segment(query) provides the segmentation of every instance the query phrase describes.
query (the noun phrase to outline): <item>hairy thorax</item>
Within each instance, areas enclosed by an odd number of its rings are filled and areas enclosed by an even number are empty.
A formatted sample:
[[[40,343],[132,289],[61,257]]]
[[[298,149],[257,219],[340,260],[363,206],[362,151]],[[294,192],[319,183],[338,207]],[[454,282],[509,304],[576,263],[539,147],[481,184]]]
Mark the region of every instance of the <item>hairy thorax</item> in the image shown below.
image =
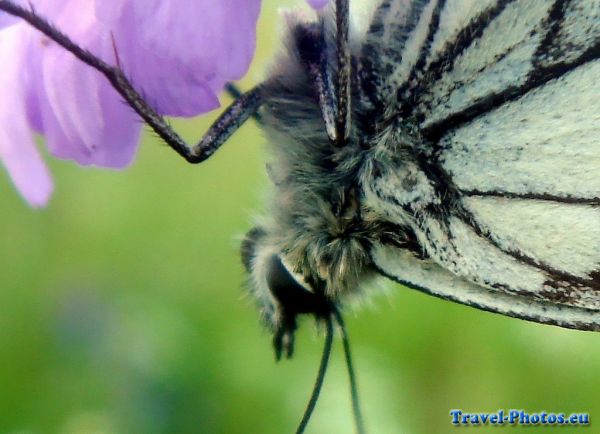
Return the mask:
[[[269,146],[267,169],[272,185],[266,211],[255,229],[249,233],[242,247],[243,260],[250,274],[250,288],[261,309],[265,322],[275,330],[293,330],[296,314],[330,310],[349,295],[358,293],[366,280],[376,273],[371,257],[372,245],[389,244],[409,250],[421,258],[424,254],[415,235],[421,215],[438,202],[436,188],[424,174],[419,154],[425,147],[414,123],[396,117],[392,122],[372,116],[373,110],[362,96],[358,76],[352,76],[350,118],[348,135],[340,142],[332,140],[322,99],[328,97],[319,90],[319,80],[324,78],[310,66],[318,60],[320,31],[310,26],[299,26],[291,29],[292,39],[287,50],[277,61],[277,67],[263,86],[265,101],[261,112],[262,124]]]
[[[317,101],[311,92],[310,84],[295,76],[279,78],[273,83],[275,97],[267,104],[264,117],[272,158],[268,165],[268,171],[274,187],[263,226],[267,229],[267,242],[280,256],[290,270],[311,287],[320,288],[333,300],[358,291],[362,282],[373,273],[370,262],[370,248],[373,243],[390,243],[412,249],[420,256],[420,251],[412,234],[419,213],[435,202],[435,191],[420,167],[416,156],[420,138],[409,125],[389,125],[367,132],[360,128],[361,122],[357,122],[344,146],[336,146],[327,135]],[[354,116],[361,116],[360,107],[355,107]]]

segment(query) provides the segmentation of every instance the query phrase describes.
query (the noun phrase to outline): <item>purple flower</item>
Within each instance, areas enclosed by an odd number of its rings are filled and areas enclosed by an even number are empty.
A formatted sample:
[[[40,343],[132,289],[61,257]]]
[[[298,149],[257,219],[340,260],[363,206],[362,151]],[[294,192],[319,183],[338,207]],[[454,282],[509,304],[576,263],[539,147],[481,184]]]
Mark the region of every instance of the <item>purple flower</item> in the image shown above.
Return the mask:
[[[254,53],[260,0],[107,0],[99,2],[92,0],[35,0],[36,11],[54,24],[80,45],[110,64],[119,65],[137,88],[161,115],[193,116],[219,107],[218,95],[226,82],[240,79],[246,72]],[[110,168],[123,168],[132,161],[137,147],[142,123],[135,113],[126,105],[101,74],[79,61],[71,54],[25,23],[0,11],[0,59],[10,59],[0,71],[0,89],[4,90],[0,103],[0,157],[17,189],[33,207],[46,205],[53,188],[51,177],[35,145],[35,133],[43,135],[50,153],[58,158],[71,159],[82,165],[92,165]],[[323,7],[328,0],[306,0],[313,8]],[[29,0],[13,0],[24,7],[29,7]]]
[[[17,20],[9,15],[0,12],[0,29],[1,29],[16,22]]]
[[[99,2],[91,0],[36,0],[35,9],[77,42],[110,64],[118,64],[161,115],[192,116],[219,107],[217,96],[226,82],[240,79],[246,72],[254,53],[256,24],[261,0],[169,0],[114,0]],[[104,77],[24,23],[17,22],[0,11],[0,59],[10,59],[0,71],[0,88],[4,91],[0,103],[0,157],[16,187],[32,206],[44,206],[52,191],[51,177],[35,145],[33,132],[44,135],[49,152],[56,157],[75,160],[78,164],[117,168],[128,165],[134,156],[142,124],[130,108],[126,106]]]
[[[18,18],[16,18],[2,11],[0,11],[0,30],[3,28],[18,22]],[[19,6],[23,7],[27,6],[27,2],[24,0],[15,0],[14,3],[19,5]]]

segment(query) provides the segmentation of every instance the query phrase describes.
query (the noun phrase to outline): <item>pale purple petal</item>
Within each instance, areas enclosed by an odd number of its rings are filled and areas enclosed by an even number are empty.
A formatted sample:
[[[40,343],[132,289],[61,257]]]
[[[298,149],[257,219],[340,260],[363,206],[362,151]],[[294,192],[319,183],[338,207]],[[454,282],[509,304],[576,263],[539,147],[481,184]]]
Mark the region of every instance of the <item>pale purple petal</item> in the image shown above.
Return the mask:
[[[40,79],[35,83],[36,109],[31,108],[31,112],[37,111],[41,120],[39,128],[44,135],[50,152],[57,157],[71,159],[82,165],[95,165],[105,167],[120,168],[129,164],[134,157],[142,124],[130,108],[126,106],[104,77],[55,44],[51,43],[43,48],[43,54],[40,67]],[[78,8],[65,8],[56,20],[58,26],[66,29],[71,37],[101,57],[105,58],[112,53],[112,45],[98,36],[99,28],[95,19],[93,2],[81,2]],[[32,51],[41,49],[34,44]],[[35,53],[31,52],[30,57],[35,57]]]
[[[329,0],[307,0],[307,1],[310,5],[312,7],[316,9],[320,9],[327,5],[329,2]]]
[[[14,26],[3,31],[0,40],[0,58],[12,60],[5,64],[0,75],[0,88],[4,90],[0,102],[0,159],[6,168],[15,186],[31,206],[37,207],[46,205],[53,189],[53,184],[48,171],[35,145],[34,138],[30,127],[26,120],[25,96],[23,87],[15,85],[21,76],[20,65],[21,56],[25,53],[22,47],[24,29],[20,26]]]
[[[44,130],[48,147],[53,155],[62,158],[72,159],[83,165],[95,165],[105,167],[120,168],[129,164],[132,160],[136,150],[142,125],[133,112],[113,90],[104,78],[75,60],[58,56],[49,58],[44,67],[44,86],[46,101],[41,104]]]
[[[217,96],[226,82],[241,78],[246,72],[255,50],[256,26],[261,0],[172,0],[167,2],[160,0],[35,0],[36,10],[82,46],[108,63],[120,66],[152,106],[161,114],[191,116],[211,110],[219,105]],[[134,158],[142,123],[103,76],[24,23],[2,29],[0,35],[8,44],[11,40],[4,37],[5,32],[17,27],[21,33],[19,60],[3,55],[15,69],[0,68],[0,81],[4,90],[0,111],[0,156],[16,185],[31,204],[38,205],[45,203],[52,188],[48,173],[34,145],[32,131],[42,134],[51,153],[57,157],[71,159],[80,164],[118,168],[126,166]],[[10,22],[0,14],[0,25]]]
[[[11,25],[17,22],[17,19],[1,11],[0,12],[0,29]]]
[[[11,25],[20,22],[20,19],[13,16],[2,11],[0,11],[0,30],[3,28]],[[28,4],[27,0],[12,0],[13,2],[14,3],[23,7],[27,7],[29,5]]]
[[[115,0],[116,4],[123,1],[121,17],[104,10],[109,6],[104,2],[98,2],[98,16],[113,20],[104,22],[114,36],[123,68],[160,113],[178,116],[190,116],[208,111],[218,106],[217,94],[221,91],[225,82],[240,79],[246,72],[254,53],[256,38],[256,23],[260,7],[260,0],[230,0],[215,2],[211,0],[173,0],[168,2],[156,0]]]

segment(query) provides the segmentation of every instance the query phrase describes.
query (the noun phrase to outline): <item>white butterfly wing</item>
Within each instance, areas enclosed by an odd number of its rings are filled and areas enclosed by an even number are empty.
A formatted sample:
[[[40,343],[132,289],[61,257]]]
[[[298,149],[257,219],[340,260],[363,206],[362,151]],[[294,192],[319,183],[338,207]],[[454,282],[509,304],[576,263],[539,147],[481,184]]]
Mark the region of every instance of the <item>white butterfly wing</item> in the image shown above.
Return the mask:
[[[407,7],[417,15],[400,23],[394,33],[402,35],[400,54],[393,54],[392,22],[381,25],[379,55],[400,60],[395,66],[384,60],[374,73],[389,72],[370,89],[373,107],[381,107],[382,117],[396,116],[418,122],[425,149],[420,161],[424,173],[444,186],[438,211],[416,213],[413,219],[395,222],[410,225],[426,258],[421,259],[405,250],[393,246],[375,245],[371,256],[380,272],[399,281],[442,297],[513,316],[582,329],[600,329],[600,83],[600,0],[543,1],[539,0],[468,2],[442,0],[426,2],[414,1]],[[397,173],[378,177],[373,190],[387,191],[387,215],[404,215],[391,209],[404,201]],[[377,33],[371,33],[370,44],[376,48]],[[404,1],[389,1],[389,8]]]
[[[408,251],[388,246],[376,245],[372,252],[372,256],[380,272],[387,277],[408,287],[448,300],[475,307],[484,310],[522,319],[569,328],[600,331],[599,310],[572,307],[502,292],[488,290],[453,274],[432,260],[422,260],[417,258]]]

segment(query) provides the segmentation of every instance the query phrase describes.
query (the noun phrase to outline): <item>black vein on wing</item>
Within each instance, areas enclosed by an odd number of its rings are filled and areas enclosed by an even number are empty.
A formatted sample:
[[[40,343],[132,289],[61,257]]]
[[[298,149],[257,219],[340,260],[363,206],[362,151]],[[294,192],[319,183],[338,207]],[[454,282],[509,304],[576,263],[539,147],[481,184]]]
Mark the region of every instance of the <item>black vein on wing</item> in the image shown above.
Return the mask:
[[[471,211],[467,210],[464,206],[459,206],[452,214],[458,218],[473,230],[476,235],[486,240],[495,248],[519,262],[528,265],[545,273],[550,279],[545,283],[552,286],[552,282],[566,282],[569,286],[570,294],[563,291],[556,292],[544,291],[546,297],[558,302],[574,301],[579,299],[580,292],[578,289],[586,288],[596,291],[600,291],[600,280],[580,277],[554,267],[547,263],[531,256],[521,251],[504,247],[494,238],[492,232],[487,228],[482,225]]]
[[[405,23],[392,23],[391,29],[386,29],[385,27],[391,5],[400,0],[387,0],[380,5],[375,13],[374,18],[367,33],[367,41],[364,45],[361,52],[361,63],[360,80],[363,93],[379,113],[383,113],[384,103],[388,97],[385,87],[388,78],[393,74],[395,67],[401,63],[407,41],[417,26],[428,2],[427,0],[415,0],[410,3],[410,9]],[[385,38],[386,34],[389,34],[389,38]]]
[[[600,317],[596,310],[582,308],[565,305],[558,305],[550,302],[546,302],[528,297],[517,295],[498,294],[484,287],[480,287],[483,294],[487,292],[495,297],[495,305],[483,304],[469,300],[460,299],[456,296],[448,293],[438,292],[431,288],[426,287],[398,277],[389,273],[384,270],[373,261],[375,270],[380,274],[402,285],[439,298],[445,300],[451,301],[485,311],[505,315],[511,317],[530,321],[538,323],[554,325],[566,328],[589,331],[600,331]],[[506,300],[499,301],[501,297],[509,297],[512,301],[516,296],[522,302],[538,304],[543,314],[536,315],[530,310],[523,312],[514,310],[514,305]],[[564,310],[581,313],[589,316],[589,321],[559,319],[554,310],[559,312]]]
[[[409,96],[405,95],[407,90],[401,87],[398,91],[398,99],[404,110],[403,116],[408,117],[414,110],[415,106],[414,102],[425,90],[429,88],[445,74],[453,69],[457,58],[473,45],[476,41],[480,39],[491,23],[502,14],[508,5],[516,0],[501,0],[483,11],[478,15],[470,20],[468,24],[459,31],[454,40],[446,44],[442,51],[436,59],[432,61],[422,73],[419,82],[411,89]],[[413,101],[413,104],[406,104],[404,101]]]
[[[414,102],[411,97],[404,99],[403,96],[410,87],[418,85],[418,81],[423,75],[427,60],[431,53],[431,47],[434,39],[439,30],[441,19],[441,14],[445,7],[447,0],[439,0],[434,9],[429,23],[427,36],[419,51],[419,56],[412,68],[407,79],[397,90],[397,99],[402,102],[404,108],[410,108]]]
[[[366,42],[362,48],[360,60],[360,76],[361,88],[364,96],[377,110],[381,110],[381,102],[378,98],[382,84],[382,78],[378,70],[381,61],[380,56],[380,49],[385,33],[385,20],[389,13],[394,0],[385,0],[380,4],[375,13],[367,33]]]
[[[572,0],[556,0],[544,21],[547,26],[548,30],[537,48],[536,52],[534,55],[534,66],[541,59],[547,56],[558,38],[563,24],[567,8]]]
[[[562,204],[579,205],[600,206],[600,197],[589,198],[585,198],[569,196],[559,196],[550,194],[538,193],[518,193],[502,191],[491,191],[469,190],[460,190],[461,195],[472,197],[489,197],[505,199],[535,200],[539,201],[554,202]]]
[[[435,187],[437,196],[441,198],[441,205],[430,207],[427,211],[430,217],[439,221],[441,225],[445,227],[449,242],[453,243],[454,238],[449,223],[449,217],[456,217],[472,229],[476,235],[491,243],[494,248],[522,263],[544,272],[550,278],[545,284],[551,287],[565,281],[569,286],[571,293],[548,291],[544,292],[546,298],[554,297],[554,301],[561,302],[578,300],[577,294],[573,294],[576,288],[589,288],[600,292],[600,279],[579,277],[565,271],[556,268],[536,258],[530,256],[521,251],[506,248],[500,245],[494,238],[491,231],[481,225],[473,213],[464,206],[462,199],[465,195],[469,196],[471,192],[458,189],[449,173],[442,167],[436,155],[430,156],[422,155],[419,159],[420,168],[425,172]],[[565,200],[561,203],[580,203],[578,198],[563,198],[555,196],[530,194],[526,195],[514,195],[508,192],[505,197],[511,196],[515,199],[521,198],[526,199],[543,198],[556,201]],[[599,204],[598,200],[589,199],[583,204]],[[404,206],[405,211],[410,212],[410,207]],[[495,192],[491,192],[490,196]]]
[[[569,62],[557,62],[549,66],[544,67],[541,62],[547,55],[549,49],[553,46],[543,43],[549,34],[557,34],[556,26],[560,27],[564,18],[564,14],[559,13],[555,10],[559,7],[564,8],[568,6],[569,1],[558,0],[550,9],[545,20],[548,26],[547,34],[542,40],[532,61],[534,68],[528,75],[522,84],[509,87],[501,92],[493,93],[478,99],[475,103],[464,109],[454,113],[443,119],[428,125],[422,129],[422,134],[433,142],[438,142],[441,137],[448,132],[457,129],[484,114],[498,108],[503,105],[517,100],[529,92],[565,75],[575,69],[600,58],[600,37],[596,38],[588,48],[577,58]]]
[[[532,298],[537,298],[558,303],[574,304],[580,302],[582,294],[586,291],[592,291],[596,294],[600,294],[600,279],[592,273],[589,277],[581,277],[555,267],[519,249],[513,249],[502,245],[494,236],[493,231],[483,225],[471,211],[467,209],[463,202],[464,197],[478,194],[474,191],[463,191],[457,188],[453,181],[452,177],[440,164],[434,156],[423,154],[418,157],[419,167],[428,177],[435,189],[435,195],[441,200],[437,203],[433,203],[425,208],[416,210],[410,204],[402,203],[397,200],[395,196],[387,194],[377,188],[373,191],[382,201],[399,207],[409,215],[413,216],[415,222],[424,221],[432,219],[438,222],[445,232],[448,244],[460,256],[455,244],[456,240],[451,229],[451,218],[457,218],[473,231],[474,235],[489,243],[495,249],[518,262],[541,272],[546,276],[546,280],[538,292],[534,293],[493,281],[482,281],[481,283],[510,294],[518,294]],[[521,195],[509,193],[505,196],[514,199],[539,199],[563,201],[570,203],[581,203],[579,198],[564,198],[547,195]],[[420,227],[432,244],[442,249],[449,246],[438,246],[434,238],[430,236],[426,227]],[[584,204],[598,204],[600,199],[586,199]],[[406,248],[406,245],[398,245],[394,247]],[[490,196],[495,194],[501,192],[490,192]],[[414,246],[411,251],[419,251]]]

